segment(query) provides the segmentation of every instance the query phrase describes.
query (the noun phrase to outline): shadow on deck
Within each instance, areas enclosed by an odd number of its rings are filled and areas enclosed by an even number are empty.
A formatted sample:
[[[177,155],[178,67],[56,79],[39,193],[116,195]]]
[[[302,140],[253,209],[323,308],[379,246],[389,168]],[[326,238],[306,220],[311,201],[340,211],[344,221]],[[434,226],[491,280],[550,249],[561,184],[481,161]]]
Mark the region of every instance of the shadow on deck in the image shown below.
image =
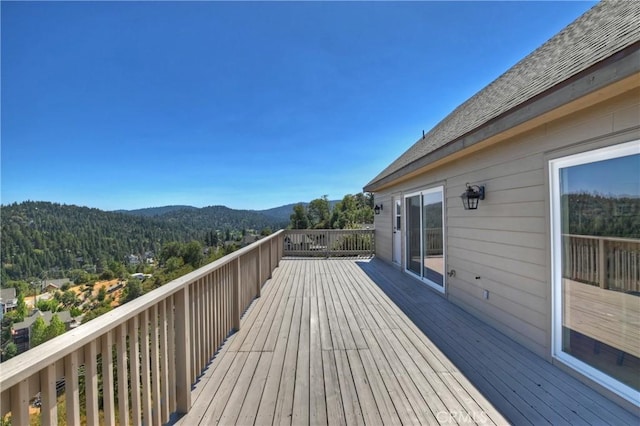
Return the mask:
[[[369,277],[449,359],[511,424],[640,424],[640,409],[634,414],[614,403],[552,364],[541,358],[503,334],[432,291],[418,281],[401,272],[397,268],[375,259],[370,262],[356,262]]]

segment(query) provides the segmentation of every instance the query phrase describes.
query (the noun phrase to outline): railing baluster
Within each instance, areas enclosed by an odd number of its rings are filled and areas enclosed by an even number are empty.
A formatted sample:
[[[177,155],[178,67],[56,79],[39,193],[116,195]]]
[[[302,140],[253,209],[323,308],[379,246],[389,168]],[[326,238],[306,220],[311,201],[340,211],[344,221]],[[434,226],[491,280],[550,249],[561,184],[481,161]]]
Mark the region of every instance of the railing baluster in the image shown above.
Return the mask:
[[[161,398],[161,424],[164,424],[168,422],[170,417],[169,398],[170,394],[169,389],[169,364],[168,359],[169,353],[167,341],[167,303],[164,299],[159,305],[159,316],[158,320],[159,324],[160,354],[160,371],[161,389],[159,397]]]
[[[190,295],[189,302],[190,307],[189,312],[191,328],[189,330],[190,336],[190,340],[192,347],[189,349],[191,358],[190,367],[191,365],[190,377],[190,381],[193,382],[197,376],[196,372],[197,366],[197,353],[198,355],[197,346],[198,342],[197,335],[197,326],[198,326],[196,313],[197,299],[198,296],[197,291],[196,284],[195,282],[188,286]]]
[[[12,408],[11,412],[12,418],[12,424],[14,423],[18,425],[29,424],[29,391],[28,380],[26,379],[12,387],[11,392],[11,404]]]
[[[168,398],[169,412],[172,413],[176,410],[177,405],[176,398],[177,383],[176,378],[176,369],[177,365],[176,354],[176,322],[175,320],[176,310],[175,306],[176,304],[174,296],[170,296],[167,300],[167,348],[169,388]]]
[[[139,321],[138,316],[134,316],[129,323],[129,344],[130,352],[129,356],[130,364],[130,379],[131,383],[130,394],[131,400],[132,422],[135,426],[141,424],[141,420],[142,414],[141,410],[140,379],[140,353],[139,330]]]
[[[151,386],[152,408],[152,425],[161,425],[161,391],[160,368],[158,317],[158,304],[152,306],[151,311],[150,320],[151,354],[150,352],[151,368]]]
[[[199,312],[200,332],[200,362],[198,372],[202,371],[202,370],[206,365],[209,359],[209,354],[207,348],[207,341],[206,332],[207,328],[206,315],[206,277],[200,278]]]
[[[232,307],[232,316],[233,320],[232,327],[238,332],[240,328],[240,317],[241,313],[240,308],[241,286],[241,267],[240,256],[233,262],[234,266],[232,285],[232,289],[233,293],[231,299],[233,304]]]
[[[86,410],[87,422],[90,424],[98,424],[99,420],[98,405],[98,377],[96,353],[96,340],[90,342],[85,348],[85,384]]]
[[[211,322],[210,313],[211,309],[210,298],[210,274],[207,274],[203,279],[203,297],[202,295],[203,303],[203,334],[204,342],[203,349],[205,366],[212,357],[211,330]]]
[[[65,357],[64,373],[65,379],[66,412],[67,425],[80,425],[80,409],[79,394],[78,371],[78,355],[77,351],[73,351]],[[23,424],[20,422],[15,422],[18,424]]]
[[[191,347],[190,336],[190,324],[188,311],[190,303],[189,299],[188,286],[175,294],[175,303],[176,307],[175,311],[176,357],[176,401],[177,405],[176,409],[178,413],[187,413],[191,406],[191,384],[190,375],[191,369],[189,352]]]
[[[150,360],[151,356],[150,349],[149,310],[144,310],[141,314],[140,324],[141,358],[141,378],[143,421],[145,425],[151,424],[152,420],[151,414],[152,410],[151,403],[151,375]]]
[[[43,369],[40,373],[41,405],[41,422],[45,425],[57,425],[58,423],[57,403],[56,384],[56,374],[55,364],[52,364]],[[15,424],[20,424],[17,420]]]
[[[195,316],[193,326],[195,330],[195,341],[193,342],[194,350],[196,357],[194,376],[194,380],[202,369],[204,365],[203,360],[203,318],[202,316],[203,300],[202,296],[203,292],[202,278],[196,281],[193,287],[195,292],[194,294],[195,308]]]
[[[102,358],[103,397],[103,408],[105,424],[110,425],[116,425],[115,415],[114,380],[113,349],[113,334],[110,330],[102,337],[102,346],[101,350]]]
[[[117,356],[118,395],[118,412],[119,416],[118,420],[118,424],[124,426],[128,426],[129,422],[129,396],[127,360],[127,324],[125,323],[117,328],[116,338]]]
[[[257,269],[257,279],[256,292],[255,297],[260,297],[261,295],[261,289],[263,281],[263,275],[262,270],[263,272],[262,263],[263,259],[262,254],[262,249],[261,247],[257,247],[257,261],[256,265]]]
[[[231,294],[231,287],[233,279],[232,275],[233,273],[233,266],[235,266],[235,261],[226,266],[226,270],[223,276],[222,299],[222,339],[226,338],[227,332],[232,327],[230,317],[231,319],[231,308],[233,305],[233,300]]]

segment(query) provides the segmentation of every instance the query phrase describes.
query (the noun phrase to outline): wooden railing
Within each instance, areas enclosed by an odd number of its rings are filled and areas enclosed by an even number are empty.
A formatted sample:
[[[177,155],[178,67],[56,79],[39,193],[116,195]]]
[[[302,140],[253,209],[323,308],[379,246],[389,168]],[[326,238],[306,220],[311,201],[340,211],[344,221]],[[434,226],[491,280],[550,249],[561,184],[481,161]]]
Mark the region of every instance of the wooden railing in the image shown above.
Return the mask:
[[[284,256],[322,257],[339,256],[364,255],[373,255],[375,251],[375,233],[373,229],[356,230],[316,229],[308,229],[306,230],[286,230],[284,236]]]
[[[424,246],[426,256],[441,255],[443,254],[443,228],[427,228],[424,232],[424,239],[422,243]],[[410,249],[411,253],[420,254],[421,244],[421,229],[412,229],[409,239],[411,245]]]
[[[563,234],[563,276],[569,279],[598,286],[601,288],[625,292],[640,292],[640,239],[633,239]]]
[[[270,236],[173,281],[77,328],[3,363],[0,368],[0,414],[3,419],[11,418],[11,425],[28,425],[30,421],[30,402],[39,397],[41,424],[58,424],[58,394],[64,393],[67,425],[79,425],[83,415],[88,425],[101,423],[100,406],[105,424],[157,425],[167,423],[173,413],[187,413],[191,406],[191,387],[229,334],[240,327],[240,317],[254,298],[260,296],[261,288],[278,265],[283,253],[285,231],[280,231]]]

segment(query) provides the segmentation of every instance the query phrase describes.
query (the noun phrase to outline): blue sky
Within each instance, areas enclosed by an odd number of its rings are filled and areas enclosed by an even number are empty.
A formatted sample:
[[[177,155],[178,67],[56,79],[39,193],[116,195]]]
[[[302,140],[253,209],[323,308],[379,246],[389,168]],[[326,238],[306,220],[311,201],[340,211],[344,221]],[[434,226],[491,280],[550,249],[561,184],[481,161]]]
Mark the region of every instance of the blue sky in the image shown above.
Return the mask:
[[[604,196],[622,197],[627,196],[636,197],[640,197],[640,182],[638,178],[640,167],[640,154],[636,154],[611,159],[573,166],[563,169],[562,179],[566,186],[563,190],[564,193],[597,193]]]
[[[1,203],[29,200],[60,202],[112,210],[179,204],[198,206],[225,205],[234,208],[263,209],[328,195],[330,200],[361,191],[363,186],[452,110],[591,7],[594,2],[260,2],[32,2],[1,2]]]

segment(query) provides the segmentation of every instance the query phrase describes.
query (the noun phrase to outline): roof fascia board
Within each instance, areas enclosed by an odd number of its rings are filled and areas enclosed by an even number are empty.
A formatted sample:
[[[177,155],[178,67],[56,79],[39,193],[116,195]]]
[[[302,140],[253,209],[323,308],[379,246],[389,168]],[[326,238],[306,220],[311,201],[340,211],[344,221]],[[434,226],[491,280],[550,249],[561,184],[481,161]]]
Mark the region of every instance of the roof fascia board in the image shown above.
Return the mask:
[[[375,182],[371,182],[364,187],[364,192],[375,192],[412,177],[420,170],[434,163],[439,162],[454,154],[467,149],[488,139],[505,133],[505,138],[530,129],[533,125],[516,132],[508,132],[522,125],[552,111],[606,87],[633,76],[640,72],[640,43],[635,43],[626,49],[556,86],[532,100],[520,105],[453,141],[448,143],[391,174]]]

